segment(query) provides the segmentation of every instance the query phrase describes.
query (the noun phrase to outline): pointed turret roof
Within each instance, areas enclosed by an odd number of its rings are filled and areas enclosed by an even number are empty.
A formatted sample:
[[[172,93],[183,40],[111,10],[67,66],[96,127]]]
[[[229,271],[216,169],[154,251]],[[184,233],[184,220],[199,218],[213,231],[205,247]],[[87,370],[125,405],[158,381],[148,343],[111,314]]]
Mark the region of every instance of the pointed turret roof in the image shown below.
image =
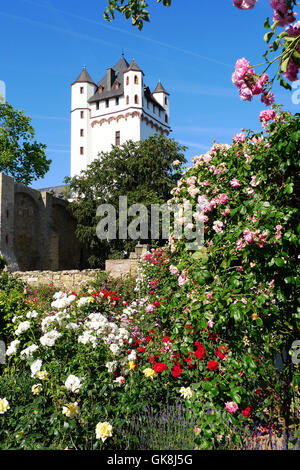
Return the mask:
[[[140,72],[144,73],[143,72],[137,64],[135,60],[136,59],[133,59],[130,65],[126,71],[135,71]]]
[[[76,83],[90,83],[94,85],[96,84],[94,82],[87,71],[85,65],[84,67],[80,74],[73,84],[72,85]]]
[[[159,81],[154,91],[153,92],[153,93],[157,93],[162,92],[168,95],[170,94],[165,90],[165,89],[162,84],[160,80]]]

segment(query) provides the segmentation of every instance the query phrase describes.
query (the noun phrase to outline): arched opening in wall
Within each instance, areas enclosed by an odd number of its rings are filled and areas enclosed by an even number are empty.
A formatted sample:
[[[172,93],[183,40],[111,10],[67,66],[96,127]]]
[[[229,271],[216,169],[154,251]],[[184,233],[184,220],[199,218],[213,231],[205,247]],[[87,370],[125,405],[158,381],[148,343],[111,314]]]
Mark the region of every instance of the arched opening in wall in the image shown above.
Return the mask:
[[[129,103],[129,96],[126,96],[126,105],[130,104]],[[128,77],[127,76],[127,78],[128,78]]]
[[[139,82],[138,76],[136,74],[134,77],[134,84],[138,84]]]
[[[42,268],[39,250],[40,236],[40,223],[37,203],[35,201],[28,193],[18,192],[15,195],[14,222],[14,251],[20,270],[23,271],[37,270]]]
[[[80,244],[75,235],[76,225],[75,219],[72,216],[68,210],[64,205],[56,204],[54,203],[52,207],[51,219],[53,228],[58,238],[58,269],[61,270],[80,269],[81,258],[82,256]]]
[[[165,118],[165,122],[168,123],[168,117],[166,113]]]
[[[126,79],[126,85],[129,85],[129,76],[127,76]]]
[[[139,104],[139,99],[138,95],[135,95],[134,98],[134,102],[135,104]]]

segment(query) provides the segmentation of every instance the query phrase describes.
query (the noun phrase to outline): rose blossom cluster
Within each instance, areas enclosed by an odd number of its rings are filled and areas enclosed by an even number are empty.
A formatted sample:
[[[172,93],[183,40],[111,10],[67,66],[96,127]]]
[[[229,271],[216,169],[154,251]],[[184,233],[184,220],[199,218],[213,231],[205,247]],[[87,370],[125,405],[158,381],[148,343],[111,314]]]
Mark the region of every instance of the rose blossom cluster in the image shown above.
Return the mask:
[[[298,80],[298,74],[300,66],[300,64],[295,62],[294,61],[292,56],[289,61],[287,69],[285,73],[282,74],[290,81],[293,82]],[[286,28],[286,31],[289,37],[299,37],[300,33],[300,20],[296,23]],[[298,53],[300,53],[300,46],[298,46],[297,49]]]
[[[278,21],[278,26],[282,27],[289,24],[294,22],[296,18],[294,12],[288,8],[287,4],[287,0],[270,0],[270,3],[273,10],[273,22]]]
[[[276,118],[276,114],[274,110],[272,109],[268,109],[270,110],[264,110],[260,112],[259,118],[262,122],[262,127],[265,128],[267,127],[267,123],[270,121],[275,119]]]
[[[233,2],[234,6],[240,9],[246,10],[247,9],[253,9],[256,4],[258,0],[233,0]]]
[[[266,91],[265,86],[268,80],[268,75],[264,73],[258,78],[250,64],[245,57],[237,60],[235,67],[235,71],[232,75],[232,81],[235,86],[239,89],[240,97],[241,101],[251,101],[254,95],[258,95],[261,94],[261,101],[267,105],[270,105],[274,103],[274,95]]]

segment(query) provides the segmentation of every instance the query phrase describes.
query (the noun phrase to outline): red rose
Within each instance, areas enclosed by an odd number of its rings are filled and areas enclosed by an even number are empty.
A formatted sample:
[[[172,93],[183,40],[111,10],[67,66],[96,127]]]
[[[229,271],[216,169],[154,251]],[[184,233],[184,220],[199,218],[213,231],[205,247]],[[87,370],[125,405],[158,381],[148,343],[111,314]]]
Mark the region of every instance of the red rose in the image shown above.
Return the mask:
[[[138,349],[138,353],[142,353],[146,351],[146,348],[144,347],[139,347]]]
[[[208,362],[207,366],[210,371],[212,371],[218,369],[218,362],[217,362],[213,360],[212,360]]]
[[[156,373],[160,373],[164,370],[167,370],[167,365],[164,363],[155,363],[153,368]]]
[[[242,415],[247,418],[250,416],[251,410],[249,406],[248,406],[243,410],[241,411]]]
[[[170,337],[169,336],[165,336],[163,339],[164,344],[165,343],[168,343],[170,341]]]
[[[178,377],[182,374],[182,370],[179,364],[177,364],[172,368],[171,372],[174,377]]]
[[[198,359],[203,359],[205,357],[206,353],[205,349],[203,345],[198,343],[199,342],[195,342],[199,344],[197,344],[197,349],[194,353],[195,357]]]
[[[146,343],[150,343],[148,342],[152,339],[152,335],[150,335],[146,337]]]
[[[218,349],[216,353],[216,354],[221,360],[224,359],[226,352],[227,354],[228,348],[229,347],[222,345],[218,348]],[[225,355],[222,351],[222,348],[225,348]]]
[[[257,390],[255,390],[255,392],[257,395],[261,395],[262,393],[263,392],[259,389]]]
[[[160,304],[159,301],[156,301],[152,304],[156,307],[159,307]]]

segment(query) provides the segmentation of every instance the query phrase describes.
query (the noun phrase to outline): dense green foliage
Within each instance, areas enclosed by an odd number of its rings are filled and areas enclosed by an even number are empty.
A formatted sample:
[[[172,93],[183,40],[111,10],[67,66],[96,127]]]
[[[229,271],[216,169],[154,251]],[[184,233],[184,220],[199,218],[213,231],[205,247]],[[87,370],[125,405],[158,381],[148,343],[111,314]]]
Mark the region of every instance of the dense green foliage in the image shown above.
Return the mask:
[[[39,178],[42,178],[48,171],[52,160],[47,160],[45,153],[46,145],[39,143],[33,139],[35,134],[33,127],[30,123],[32,120],[21,111],[14,109],[9,103],[0,104],[0,171],[13,177],[18,182],[28,185]]]

